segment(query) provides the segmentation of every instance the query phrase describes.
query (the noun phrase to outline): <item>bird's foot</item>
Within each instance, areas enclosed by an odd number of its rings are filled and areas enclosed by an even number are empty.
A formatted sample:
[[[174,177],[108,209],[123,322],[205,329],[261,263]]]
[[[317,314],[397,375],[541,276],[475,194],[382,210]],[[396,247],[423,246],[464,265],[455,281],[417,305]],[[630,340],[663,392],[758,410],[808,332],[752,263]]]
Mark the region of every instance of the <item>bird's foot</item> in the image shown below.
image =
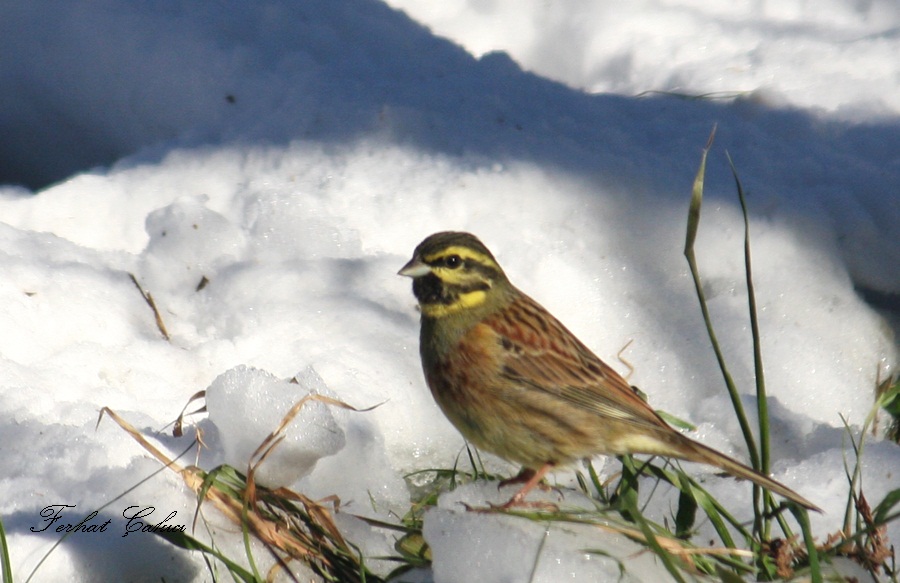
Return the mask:
[[[498,490],[509,485],[520,484],[526,484],[536,475],[536,471],[530,468],[525,468],[523,467],[517,475],[513,477],[502,480],[498,483]]]

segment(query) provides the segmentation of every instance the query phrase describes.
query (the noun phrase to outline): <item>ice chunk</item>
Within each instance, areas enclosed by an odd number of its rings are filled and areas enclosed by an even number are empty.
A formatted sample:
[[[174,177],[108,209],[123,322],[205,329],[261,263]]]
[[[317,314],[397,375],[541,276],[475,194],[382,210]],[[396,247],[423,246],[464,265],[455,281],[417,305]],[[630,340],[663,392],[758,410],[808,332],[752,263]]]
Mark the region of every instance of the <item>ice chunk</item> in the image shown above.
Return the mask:
[[[308,394],[317,394],[326,386],[311,368],[297,384],[282,380],[267,372],[241,365],[218,376],[207,390],[206,400],[210,421],[217,427],[226,463],[244,472],[253,453],[272,431],[276,429],[294,404]],[[329,405],[311,400],[306,403],[285,429],[285,438],[262,464],[256,474],[257,482],[270,487],[289,486],[312,471],[319,459],[335,454],[345,446],[345,436],[333,417]]]

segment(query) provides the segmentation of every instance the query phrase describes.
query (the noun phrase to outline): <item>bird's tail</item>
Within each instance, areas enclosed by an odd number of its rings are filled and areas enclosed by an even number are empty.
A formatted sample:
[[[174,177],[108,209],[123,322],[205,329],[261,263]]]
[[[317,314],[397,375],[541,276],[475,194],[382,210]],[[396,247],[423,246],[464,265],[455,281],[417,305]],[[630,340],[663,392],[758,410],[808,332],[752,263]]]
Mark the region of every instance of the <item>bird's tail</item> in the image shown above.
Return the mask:
[[[735,477],[747,479],[764,488],[774,493],[784,497],[808,509],[822,513],[822,510],[794,491],[777,481],[717,451],[681,435],[684,440],[682,444],[685,450],[681,456],[690,461],[700,462],[719,467]]]

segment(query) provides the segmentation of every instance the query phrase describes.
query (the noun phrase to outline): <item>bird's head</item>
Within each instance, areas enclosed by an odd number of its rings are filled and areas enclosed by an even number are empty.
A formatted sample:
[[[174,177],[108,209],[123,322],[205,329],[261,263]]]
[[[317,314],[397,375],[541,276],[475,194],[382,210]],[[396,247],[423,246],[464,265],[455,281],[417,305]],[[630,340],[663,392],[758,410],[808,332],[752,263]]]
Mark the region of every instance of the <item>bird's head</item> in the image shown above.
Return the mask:
[[[477,308],[487,306],[510,289],[509,281],[501,268],[485,245],[476,236],[463,232],[439,232],[428,237],[417,246],[411,260],[397,273],[413,278],[413,292],[417,299],[423,315],[435,319],[474,312]]]

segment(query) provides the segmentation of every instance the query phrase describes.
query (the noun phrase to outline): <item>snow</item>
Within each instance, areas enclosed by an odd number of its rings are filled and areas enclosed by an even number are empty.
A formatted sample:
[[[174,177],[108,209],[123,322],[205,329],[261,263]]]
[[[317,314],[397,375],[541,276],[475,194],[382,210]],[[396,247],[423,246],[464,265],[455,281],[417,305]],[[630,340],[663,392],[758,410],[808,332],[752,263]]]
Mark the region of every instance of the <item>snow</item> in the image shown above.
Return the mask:
[[[733,157],[749,197],[754,268],[773,425],[773,475],[827,510],[810,519],[820,540],[841,527],[847,489],[843,463],[848,449],[842,414],[857,432],[870,409],[876,380],[896,370],[898,351],[889,319],[861,299],[858,289],[889,299],[899,293],[900,77],[896,73],[900,15],[891,1],[767,2],[649,1],[620,6],[608,3],[355,1],[270,2],[213,7],[191,3],[19,3],[0,7],[0,183],[0,453],[0,508],[17,582],[24,580],[59,538],[54,529],[102,508],[94,524],[110,520],[111,533],[76,533],[54,549],[35,575],[39,581],[204,581],[209,576],[201,560],[142,532],[123,537],[126,507],[136,505],[190,527],[196,502],[180,481],[98,411],[108,405],[175,456],[188,448],[189,438],[172,438],[170,424],[195,392],[209,390],[209,417],[193,418],[210,448],[185,455],[207,469],[226,461],[238,468],[297,400],[311,391],[369,411],[353,412],[316,403],[300,413],[283,444],[263,466],[271,483],[287,482],[313,498],[340,497],[339,524],[370,558],[391,553],[395,534],[370,527],[350,514],[393,520],[408,510],[414,471],[453,466],[464,441],[439,412],[423,382],[418,357],[418,319],[408,280],[395,275],[423,237],[442,229],[473,231],[490,247],[515,284],[544,304],[614,368],[629,373],[657,407],[698,424],[693,437],[742,459],[747,459],[702,323],[682,250],[687,201],[702,146],[716,123],[697,253],[719,339],[751,411],[753,375],[742,261],[743,225],[724,151]],[[539,581],[582,580],[620,571],[613,557],[626,557],[630,581],[667,577],[660,565],[614,536],[464,512],[458,502],[497,501],[496,484],[475,485],[443,495],[424,523],[435,566],[422,580],[465,581],[473,568],[482,581],[514,580],[527,568]],[[897,486],[898,447],[876,439],[865,448],[863,485],[870,504]],[[730,508],[747,513],[748,484],[714,477],[710,467],[686,466]],[[243,542],[226,520],[207,511],[217,542],[231,557],[243,556]],[[166,341],[129,273],[152,295],[171,338]],[[648,92],[741,93],[737,99],[693,99]],[[661,519],[671,510],[670,493],[658,491],[649,510]],[[60,520],[47,526],[41,509],[64,504]],[[485,455],[490,468],[512,474],[517,469]],[[571,486],[572,471],[559,471],[554,480]],[[584,548],[604,548],[607,555],[584,555]]]
[[[767,99],[807,108],[823,108],[842,117],[866,117],[897,114],[900,98],[896,93],[896,67],[881,51],[898,46],[895,31],[900,22],[900,13],[892,0],[857,2],[830,0],[823,2],[756,0],[720,3],[697,0],[640,0],[626,4],[585,0],[552,3],[535,0],[452,1],[435,3],[412,0],[392,0],[390,4],[402,9],[440,35],[458,41],[477,57],[496,50],[506,51],[527,70],[590,91],[635,94],[647,91],[666,91],[705,94],[764,93]]]
[[[514,487],[506,488],[501,496],[493,484],[469,484],[441,497],[438,507],[430,509],[426,515],[424,535],[433,547],[433,565],[435,580],[473,581],[482,580],[485,573],[503,573],[497,580],[549,583],[563,581],[620,580],[630,582],[648,581],[660,576],[663,567],[652,553],[645,553],[641,547],[621,534],[606,532],[596,526],[560,523],[553,524],[528,521],[502,515],[486,516],[466,511],[461,504],[483,505],[485,500],[501,504],[516,491]],[[532,498],[575,508],[594,509],[591,501],[577,493],[571,493],[562,500],[545,493]],[[608,555],[586,552],[599,547],[608,551]],[[460,561],[460,557],[471,557],[471,561]]]
[[[256,467],[264,450],[256,453],[260,446],[290,412],[287,406],[293,401],[301,401],[306,397],[315,398],[328,390],[321,378],[310,368],[288,381],[283,381],[264,371],[239,366],[216,378],[205,393],[205,402],[210,420],[221,446],[224,463],[243,470],[250,464],[254,465],[256,482],[270,488],[288,487],[313,471],[319,459],[336,454],[346,445],[345,436],[325,402],[305,401],[284,431],[278,434],[284,438],[266,459]]]

